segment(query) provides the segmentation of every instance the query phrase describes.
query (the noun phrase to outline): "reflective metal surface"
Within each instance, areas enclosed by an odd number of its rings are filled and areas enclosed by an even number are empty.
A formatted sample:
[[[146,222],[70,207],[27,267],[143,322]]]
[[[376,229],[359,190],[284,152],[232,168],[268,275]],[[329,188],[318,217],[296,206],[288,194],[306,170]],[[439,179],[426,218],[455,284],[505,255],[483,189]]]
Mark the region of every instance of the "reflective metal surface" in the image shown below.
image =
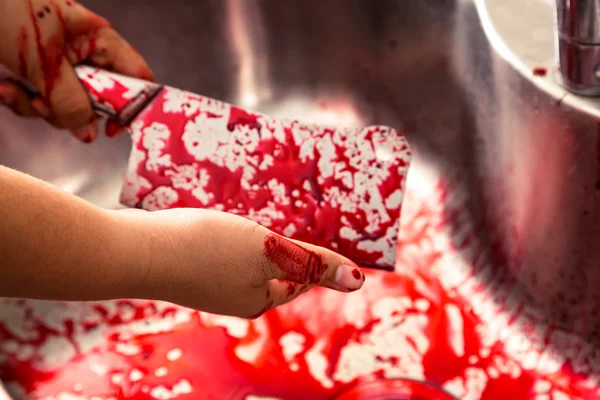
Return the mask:
[[[477,238],[494,259],[493,267],[515,284],[508,289],[519,296],[546,324],[575,333],[592,346],[600,348],[600,214],[598,122],[600,101],[571,94],[560,85],[555,63],[555,2],[540,0],[430,0],[410,1],[324,0],[274,2],[262,1],[132,1],[125,7],[118,1],[87,0],[82,2],[109,19],[148,59],[160,82],[277,116],[356,126],[384,123],[407,134],[415,154],[407,189],[435,184],[416,171],[432,168],[455,182],[453,190],[468,199],[468,212],[477,229]],[[130,144],[126,136],[85,145],[37,121],[24,121],[0,110],[0,162],[45,179],[103,207],[117,207],[118,194]]]
[[[556,0],[557,6],[557,11],[558,29],[561,34],[574,41],[587,44],[600,44],[600,0]]]
[[[559,69],[563,83],[568,89],[580,94],[596,96],[600,94],[599,66],[600,60],[600,0],[556,0],[557,32],[557,42]]]
[[[476,145],[473,152],[477,177],[475,187],[482,200],[482,221],[494,246],[499,268],[505,268],[518,283],[519,290],[548,322],[577,333],[596,346],[600,343],[600,294],[596,289],[600,283],[600,253],[597,248],[600,237],[600,185],[598,121],[600,102],[596,99],[572,95],[558,84],[555,73],[552,33],[553,3],[544,1],[480,0],[462,14],[465,19],[460,25],[462,54],[466,58],[460,68],[477,124],[473,134]],[[490,41],[488,47],[483,43],[487,39],[475,34],[482,27]]]

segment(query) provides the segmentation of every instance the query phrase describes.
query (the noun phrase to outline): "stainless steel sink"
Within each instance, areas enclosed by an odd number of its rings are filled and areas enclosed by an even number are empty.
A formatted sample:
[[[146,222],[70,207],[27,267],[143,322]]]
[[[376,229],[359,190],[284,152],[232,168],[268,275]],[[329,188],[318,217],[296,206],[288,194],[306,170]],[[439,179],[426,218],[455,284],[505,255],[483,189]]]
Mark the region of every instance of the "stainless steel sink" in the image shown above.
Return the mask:
[[[356,126],[383,123],[405,132],[416,154],[408,182],[407,208],[419,198],[409,193],[440,184],[427,170],[450,186],[449,203],[461,198],[467,221],[447,218],[449,241],[457,246],[465,240],[464,227],[468,226],[476,249],[488,257],[483,271],[465,261],[473,251],[461,253],[465,260],[436,266],[435,272],[449,279],[464,274],[477,279],[492,292],[509,285],[512,298],[536,315],[538,323],[572,333],[597,350],[600,345],[600,166],[599,134],[600,100],[573,95],[556,82],[552,0],[422,0],[218,1],[128,1],[85,0],[81,2],[106,17],[146,57],[160,82],[280,117]],[[21,120],[4,111],[0,111],[0,162],[28,172],[103,207],[117,208],[121,179],[129,153],[130,138],[101,139],[90,145],[81,144],[64,132],[51,129],[41,122]],[[502,275],[501,283],[491,283],[492,277]],[[600,373],[592,366],[586,373]]]

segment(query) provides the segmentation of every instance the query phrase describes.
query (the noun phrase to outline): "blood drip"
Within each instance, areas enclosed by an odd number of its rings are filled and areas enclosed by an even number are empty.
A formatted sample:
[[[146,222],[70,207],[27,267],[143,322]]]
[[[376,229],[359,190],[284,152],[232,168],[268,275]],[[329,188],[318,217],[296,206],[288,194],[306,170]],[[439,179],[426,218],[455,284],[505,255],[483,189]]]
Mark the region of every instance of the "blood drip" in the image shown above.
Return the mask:
[[[327,264],[323,261],[321,256],[314,252],[310,251],[299,245],[280,236],[269,233],[265,239],[264,250],[264,254],[266,258],[280,269],[285,272],[285,276],[288,281],[300,283],[315,284],[321,281],[321,277],[327,268]]]

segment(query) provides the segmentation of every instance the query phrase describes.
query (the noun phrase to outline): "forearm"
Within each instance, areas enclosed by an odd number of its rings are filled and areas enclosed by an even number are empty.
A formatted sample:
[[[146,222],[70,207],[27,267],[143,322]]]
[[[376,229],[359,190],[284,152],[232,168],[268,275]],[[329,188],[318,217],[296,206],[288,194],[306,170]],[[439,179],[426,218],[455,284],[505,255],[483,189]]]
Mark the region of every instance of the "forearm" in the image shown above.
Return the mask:
[[[150,245],[141,235],[140,230],[131,229],[130,225],[121,223],[110,213],[30,176],[0,166],[0,296],[69,300],[93,300],[135,296],[141,283],[146,277],[144,257],[147,252],[145,246]]]

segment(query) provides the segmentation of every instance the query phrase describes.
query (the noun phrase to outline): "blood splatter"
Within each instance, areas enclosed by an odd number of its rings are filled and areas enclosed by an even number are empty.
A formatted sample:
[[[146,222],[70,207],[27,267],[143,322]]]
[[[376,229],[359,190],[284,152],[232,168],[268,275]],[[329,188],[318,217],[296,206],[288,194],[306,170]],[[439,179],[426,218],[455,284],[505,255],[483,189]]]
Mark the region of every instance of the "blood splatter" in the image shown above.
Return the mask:
[[[380,380],[357,385],[346,392],[335,398],[335,400],[382,400],[386,399],[403,400],[456,400],[454,397],[433,385],[409,379],[390,379],[388,380]]]
[[[51,95],[54,88],[59,77],[60,66],[63,60],[64,52],[64,32],[59,32],[50,37],[46,45],[42,44],[41,31],[33,9],[32,3],[28,2],[30,18],[34,29],[34,41],[38,57],[39,66],[42,72],[43,85],[43,94],[47,99],[51,99]],[[28,77],[28,75],[23,76]]]
[[[56,6],[54,6],[55,12],[63,33],[63,40],[65,41],[69,41],[71,35],[70,35],[68,31],[67,26],[60,8]]]
[[[354,269],[352,272],[352,276],[353,275],[355,279],[359,280],[362,279],[362,275],[360,271],[358,269]]]
[[[547,72],[547,68],[543,67],[535,67],[532,72],[534,76],[541,77],[542,77],[546,76]]]
[[[296,290],[296,286],[293,284],[288,282],[287,287],[287,297],[289,298],[293,296],[295,294]]]
[[[285,272],[285,279],[297,283],[311,283],[315,284],[320,282],[322,276],[327,268],[327,264],[323,261],[321,256],[287,239],[275,234],[269,234],[265,237],[264,246],[264,254],[267,259],[274,264],[281,270]]]
[[[94,103],[101,108],[106,109],[113,110],[117,117],[126,107],[131,101],[131,99],[127,99],[125,95],[129,90],[129,88],[122,84],[117,82],[115,82],[111,87],[112,92],[116,94],[115,98],[108,101],[101,98],[96,97],[92,98]],[[89,77],[85,75],[80,76],[80,77],[84,86],[89,92],[94,93],[93,87],[88,82]],[[113,126],[111,130],[113,129],[116,122],[112,122]],[[121,99],[118,102],[117,99]]]
[[[511,292],[496,288],[505,278],[502,274],[485,286],[481,278],[494,279],[493,275],[480,268],[495,268],[476,247],[477,231],[472,232],[472,240],[464,241],[466,220],[464,202],[447,202],[452,195],[447,182],[419,182],[432,186],[423,193],[415,192],[404,214],[398,257],[403,273],[366,270],[369,279],[362,291],[349,295],[317,287],[286,305],[267,311],[258,319],[249,321],[201,313],[164,303],[144,301],[89,303],[48,303],[8,299],[0,300],[0,355],[5,358],[0,377],[11,386],[15,384],[32,398],[61,398],[80,389],[74,396],[109,398],[119,394],[123,399],[150,400],[160,397],[246,400],[263,397],[290,400],[362,399],[387,394],[386,398],[450,399],[441,389],[460,399],[494,400],[501,398],[545,398],[598,399],[597,381],[599,368],[597,352],[578,337],[534,323],[529,310],[514,303]],[[447,244],[446,230],[458,229],[461,245]],[[538,329],[544,334],[540,342],[532,342]],[[549,347],[549,342],[557,340],[561,348]],[[66,356],[72,343],[78,350]],[[464,271],[481,271],[477,277]],[[518,324],[524,317],[526,324],[521,329]],[[398,376],[412,380],[385,379]],[[477,313],[482,308],[487,320]]]
[[[28,46],[28,34],[26,28],[22,26],[19,30],[18,43],[19,72],[22,77],[27,77],[28,66],[27,63],[26,58]]]
[[[106,122],[106,126],[105,131],[106,129],[106,135],[109,137],[115,137],[125,128],[122,126],[117,122],[113,120],[107,120]]]
[[[33,43],[30,43],[28,32],[24,26],[20,28],[18,45],[19,53],[19,73],[26,78],[30,78],[27,62],[27,57],[33,49],[37,54],[37,62],[41,71],[41,90],[44,97],[49,101],[60,77],[60,70],[66,54],[65,45],[71,46],[81,62],[94,52],[95,44],[95,37],[98,29],[109,26],[106,20],[88,11],[88,16],[75,21],[70,30],[67,29],[61,10],[58,5],[52,3],[52,8],[47,5],[37,12],[33,8],[33,4],[29,0],[28,5],[30,18],[33,29]],[[42,34],[38,20],[52,14],[53,9],[61,28],[48,38],[42,38]],[[80,54],[81,38],[84,34],[87,39],[87,55]],[[72,5],[68,1],[66,5]],[[34,49],[29,48],[33,45]]]
[[[236,126],[246,126],[250,129],[260,129],[261,125],[258,121],[258,119],[256,115],[249,113],[242,109],[237,107],[231,107],[230,111],[229,120],[227,124],[227,129],[232,132]]]

